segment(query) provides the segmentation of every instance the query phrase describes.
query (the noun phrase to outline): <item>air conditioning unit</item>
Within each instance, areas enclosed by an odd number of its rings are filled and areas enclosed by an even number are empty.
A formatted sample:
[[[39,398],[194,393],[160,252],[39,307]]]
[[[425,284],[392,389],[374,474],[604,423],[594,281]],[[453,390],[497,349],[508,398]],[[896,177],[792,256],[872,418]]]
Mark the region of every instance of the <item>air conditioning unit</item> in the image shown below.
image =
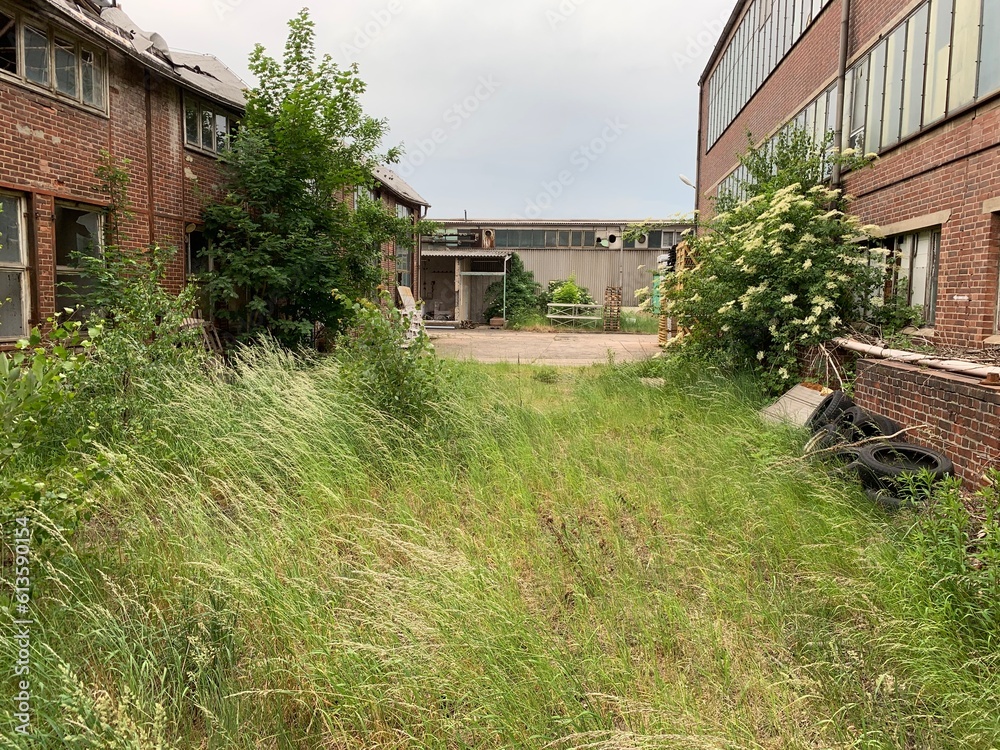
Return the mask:
[[[648,249],[648,245],[649,239],[648,235],[644,234],[637,238],[635,242],[635,249]]]

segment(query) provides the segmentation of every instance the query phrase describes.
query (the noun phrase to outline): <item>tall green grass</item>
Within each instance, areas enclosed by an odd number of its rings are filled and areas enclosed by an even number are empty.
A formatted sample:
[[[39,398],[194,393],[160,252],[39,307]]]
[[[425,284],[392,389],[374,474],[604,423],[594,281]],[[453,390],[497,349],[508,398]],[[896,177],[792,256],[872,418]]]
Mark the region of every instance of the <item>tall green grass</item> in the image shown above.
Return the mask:
[[[332,360],[306,365],[287,354],[266,350],[246,355],[233,372],[207,377],[182,371],[145,397],[157,415],[151,432],[136,444],[112,446],[120,455],[116,477],[97,488],[95,518],[37,575],[36,738],[20,745],[9,723],[1,724],[8,746],[104,748],[905,748],[991,748],[1000,743],[1000,678],[996,657],[956,632],[915,581],[908,537],[914,519],[884,517],[850,484],[796,459],[802,435],[762,426],[755,412],[761,398],[754,384],[663,364],[552,371],[526,367],[454,365],[450,399],[437,405],[434,429],[415,432],[366,405],[372,401],[350,392]],[[643,387],[644,375],[666,376],[665,389]],[[13,659],[12,645],[4,640],[0,669]]]

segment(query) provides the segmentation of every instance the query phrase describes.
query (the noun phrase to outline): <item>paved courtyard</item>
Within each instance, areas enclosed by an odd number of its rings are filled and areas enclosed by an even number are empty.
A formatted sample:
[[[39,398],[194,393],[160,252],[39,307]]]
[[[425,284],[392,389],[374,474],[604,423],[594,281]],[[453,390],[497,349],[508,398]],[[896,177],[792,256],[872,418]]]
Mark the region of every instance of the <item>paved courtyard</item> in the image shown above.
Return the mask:
[[[608,351],[613,353],[616,361],[635,361],[651,357],[659,351],[656,336],[631,334],[577,333],[548,333],[498,331],[482,328],[476,330],[428,331],[439,357],[487,363],[514,363],[563,366],[584,366],[608,361]]]

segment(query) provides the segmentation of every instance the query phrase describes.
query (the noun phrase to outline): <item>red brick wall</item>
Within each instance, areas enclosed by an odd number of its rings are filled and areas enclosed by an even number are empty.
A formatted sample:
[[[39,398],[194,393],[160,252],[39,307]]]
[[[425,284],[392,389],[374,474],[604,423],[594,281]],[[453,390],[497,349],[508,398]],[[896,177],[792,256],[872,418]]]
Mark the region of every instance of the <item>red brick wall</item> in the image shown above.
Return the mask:
[[[907,440],[942,452],[955,462],[957,475],[974,488],[979,486],[987,469],[1000,467],[1000,389],[980,385],[978,381],[948,373],[928,370],[906,364],[875,360],[863,360],[859,363],[854,399],[861,408],[889,417],[907,427],[920,427]]]
[[[61,199],[105,207],[109,199],[98,190],[96,174],[102,148],[107,150],[117,159],[129,159],[130,186],[128,193],[135,217],[126,224],[124,242],[129,248],[144,249],[153,242],[180,250],[169,273],[168,286],[177,291],[185,280],[184,257],[185,225],[198,220],[201,212],[191,176],[195,177],[203,195],[216,192],[222,178],[216,159],[187,150],[183,145],[181,92],[177,85],[156,76],[150,76],[147,108],[146,75],[142,67],[112,49],[108,57],[110,91],[108,116],[103,116],[1,79],[0,85],[0,187],[24,195],[29,214],[30,260],[34,285],[31,323],[41,323],[55,311],[54,201]]]

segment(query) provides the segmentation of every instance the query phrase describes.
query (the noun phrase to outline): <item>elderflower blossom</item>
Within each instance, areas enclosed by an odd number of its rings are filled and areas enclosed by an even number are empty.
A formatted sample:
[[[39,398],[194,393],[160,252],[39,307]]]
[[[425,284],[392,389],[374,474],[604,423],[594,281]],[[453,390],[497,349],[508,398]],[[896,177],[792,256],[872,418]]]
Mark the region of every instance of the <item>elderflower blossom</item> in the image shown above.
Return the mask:
[[[734,308],[736,304],[736,300],[732,300],[719,308],[718,313],[723,315],[728,313]]]
[[[813,262],[811,258],[807,258],[803,265],[803,269],[808,271],[812,268],[813,264]]]
[[[762,361],[764,360],[766,355],[764,351],[758,351],[757,355],[757,359],[758,361]]]
[[[730,331],[730,327],[728,324],[721,326],[721,331],[724,332],[728,332]]]
[[[783,367],[778,370],[778,374],[780,375],[783,380],[787,380],[789,378],[789,374],[786,368]]]
[[[781,298],[781,301],[786,304],[792,304],[798,299],[798,295],[793,294],[789,294]]]
[[[791,223],[785,223],[780,226],[777,230],[777,232],[790,232],[795,230],[795,225]]]

